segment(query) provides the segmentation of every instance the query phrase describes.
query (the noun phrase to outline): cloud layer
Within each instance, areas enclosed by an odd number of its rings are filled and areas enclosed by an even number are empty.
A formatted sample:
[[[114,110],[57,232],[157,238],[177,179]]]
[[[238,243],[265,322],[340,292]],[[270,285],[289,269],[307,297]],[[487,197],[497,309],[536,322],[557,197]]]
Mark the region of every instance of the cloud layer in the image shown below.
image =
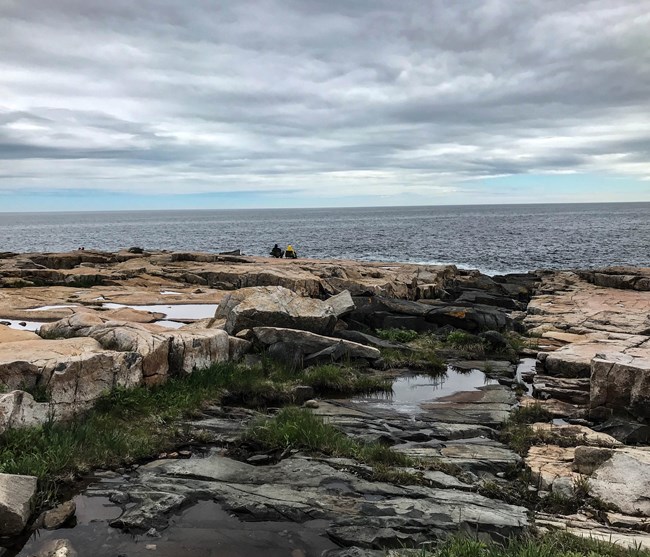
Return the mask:
[[[173,0],[3,0],[0,11],[0,192],[87,189],[144,193],[191,193],[239,191],[292,191],[307,196],[415,194],[434,197],[474,188],[478,180],[507,175],[581,173],[650,179],[650,0],[514,1],[331,0],[179,1]]]

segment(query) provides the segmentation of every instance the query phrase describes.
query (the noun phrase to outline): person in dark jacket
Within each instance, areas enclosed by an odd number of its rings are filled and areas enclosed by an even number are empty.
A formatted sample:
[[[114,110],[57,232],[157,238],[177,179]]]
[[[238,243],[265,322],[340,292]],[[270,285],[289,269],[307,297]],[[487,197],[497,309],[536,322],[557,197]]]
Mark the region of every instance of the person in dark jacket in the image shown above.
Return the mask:
[[[297,254],[292,245],[288,245],[285,252],[285,256],[283,257],[288,258],[297,259]]]
[[[276,258],[282,258],[284,254],[284,252],[279,248],[278,244],[275,244],[270,253],[270,255]]]

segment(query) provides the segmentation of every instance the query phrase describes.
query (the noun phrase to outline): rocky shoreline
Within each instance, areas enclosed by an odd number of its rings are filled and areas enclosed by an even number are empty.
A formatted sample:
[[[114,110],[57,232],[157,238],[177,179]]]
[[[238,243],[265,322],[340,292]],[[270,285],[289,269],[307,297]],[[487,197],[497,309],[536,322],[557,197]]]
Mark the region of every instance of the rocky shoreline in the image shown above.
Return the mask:
[[[174,516],[201,500],[210,500],[240,520],[323,524],[317,529],[332,545],[328,555],[381,555],[382,548],[418,544],[463,530],[499,540],[535,529],[557,529],[650,547],[650,269],[614,268],[592,271],[543,271],[491,277],[449,266],[314,260],[278,260],[230,255],[129,251],[114,253],[83,251],[60,254],[0,254],[0,432],[74,418],[93,406],[103,394],[117,387],[153,386],[223,361],[242,361],[245,367],[268,357],[294,369],[326,364],[351,365],[398,379],[444,367],[448,383],[460,380],[449,396],[429,395],[406,402],[347,398],[310,401],[311,411],[353,439],[383,443],[419,465],[396,470],[411,482],[383,481],[368,476],[368,466],[350,459],[294,451],[282,456],[248,455],[251,461],[225,454],[255,412],[237,412],[225,405],[209,408],[191,427],[211,435],[204,452],[187,460],[161,459],[90,487],[85,496],[105,497],[116,509],[113,528],[154,535],[158,548],[173,547]],[[32,520],[35,480],[0,473],[0,535],[15,536]],[[524,427],[532,445],[520,451],[508,439],[508,422],[528,409],[544,418]],[[532,503],[510,501],[504,494],[525,475]],[[543,512],[553,499],[577,502],[573,513]],[[425,359],[419,342],[383,333],[404,331],[429,342]],[[303,556],[320,547],[297,544]],[[480,377],[486,384],[468,384],[470,377]],[[293,401],[304,402],[307,391]]]

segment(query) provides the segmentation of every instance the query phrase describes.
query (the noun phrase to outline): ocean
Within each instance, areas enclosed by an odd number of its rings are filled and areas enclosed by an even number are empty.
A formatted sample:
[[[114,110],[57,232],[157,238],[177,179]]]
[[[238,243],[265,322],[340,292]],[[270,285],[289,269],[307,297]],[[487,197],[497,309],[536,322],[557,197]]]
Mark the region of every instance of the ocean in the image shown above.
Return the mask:
[[[148,249],[187,250],[218,252],[239,249],[247,255],[266,255],[276,242],[283,248],[292,243],[301,258],[336,258],[424,263],[452,263],[464,268],[475,268],[490,274],[525,271],[543,268],[588,268],[618,265],[650,266],[650,203],[605,203],[601,204],[564,204],[312,209],[140,211],[69,213],[0,213],[0,251],[67,251],[83,246],[87,249],[114,250],[136,246]]]

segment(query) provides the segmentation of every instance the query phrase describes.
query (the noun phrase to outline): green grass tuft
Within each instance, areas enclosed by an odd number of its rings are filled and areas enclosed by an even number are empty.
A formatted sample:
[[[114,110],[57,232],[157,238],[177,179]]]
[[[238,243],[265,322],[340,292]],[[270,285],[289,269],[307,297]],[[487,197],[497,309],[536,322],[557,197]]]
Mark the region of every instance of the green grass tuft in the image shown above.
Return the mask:
[[[281,449],[296,449],[318,454],[322,454],[330,456],[351,458],[367,464],[380,464],[388,466],[409,466],[413,464],[412,460],[406,456],[378,443],[360,443],[349,437],[333,426],[324,422],[321,418],[304,409],[290,407],[282,409],[275,417],[265,419],[252,425],[244,435],[243,440],[262,446],[266,450]]]
[[[346,393],[350,394],[383,391],[391,391],[392,381],[384,377],[361,372],[352,368],[339,366],[334,364],[323,364],[325,365],[314,366],[306,369],[300,383],[311,386],[317,391],[325,393]]]
[[[417,339],[420,335],[417,331],[405,329],[395,328],[390,328],[388,329],[377,329],[376,332],[377,336],[385,340],[396,342],[406,343],[411,342]]]
[[[628,549],[615,544],[597,540],[577,537],[564,532],[557,531],[536,537],[530,536],[519,539],[512,539],[504,544],[480,541],[466,536],[455,536],[441,542],[431,544],[420,549],[412,549],[394,550],[387,554],[393,557],[650,557],[650,550],[635,548]]]

